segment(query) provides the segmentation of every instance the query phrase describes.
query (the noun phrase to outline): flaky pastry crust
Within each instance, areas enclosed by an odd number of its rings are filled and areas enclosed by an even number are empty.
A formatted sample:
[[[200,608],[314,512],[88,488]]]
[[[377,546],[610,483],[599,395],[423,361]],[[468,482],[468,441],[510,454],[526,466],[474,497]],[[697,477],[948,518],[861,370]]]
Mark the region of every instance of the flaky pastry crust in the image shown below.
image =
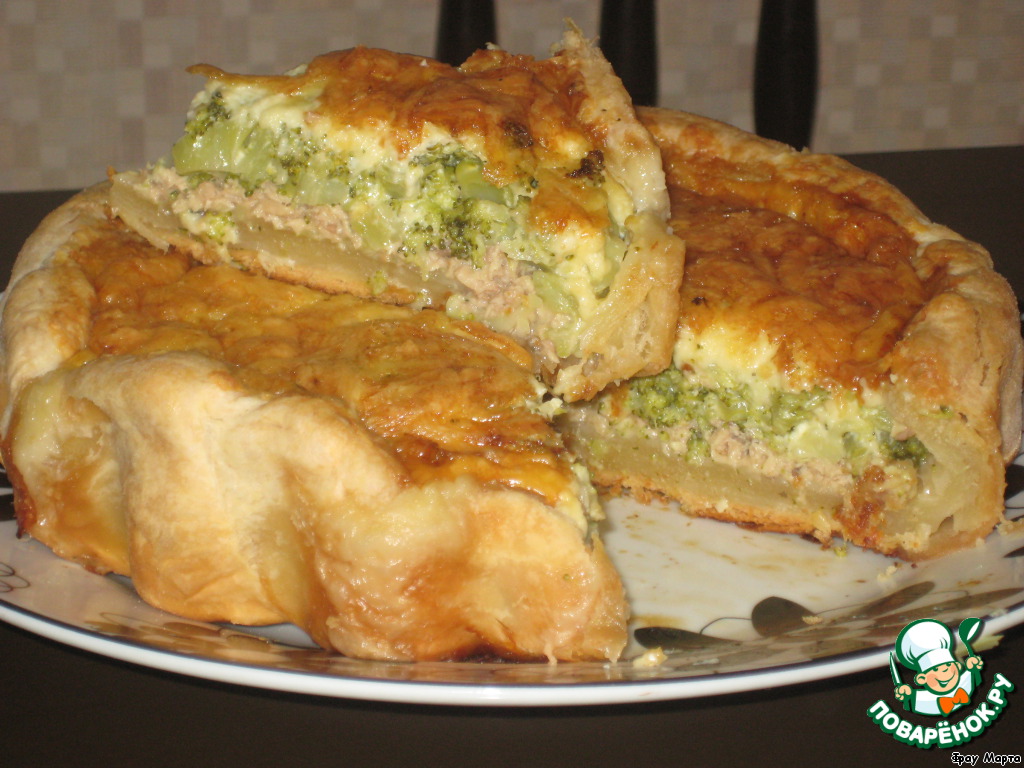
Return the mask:
[[[96,571],[127,574],[145,601],[186,618],[247,624],[295,622],[322,645],[355,657],[396,660],[451,659],[495,656],[511,659],[615,659],[624,647],[626,610],[622,586],[593,528],[597,511],[555,433],[529,406],[537,390],[527,352],[473,323],[288,285],[226,267],[195,267],[183,254],[163,253],[107,219],[108,185],[83,192],[48,217],[24,247],[4,300],[2,334],[3,460],[13,484],[20,531]]]

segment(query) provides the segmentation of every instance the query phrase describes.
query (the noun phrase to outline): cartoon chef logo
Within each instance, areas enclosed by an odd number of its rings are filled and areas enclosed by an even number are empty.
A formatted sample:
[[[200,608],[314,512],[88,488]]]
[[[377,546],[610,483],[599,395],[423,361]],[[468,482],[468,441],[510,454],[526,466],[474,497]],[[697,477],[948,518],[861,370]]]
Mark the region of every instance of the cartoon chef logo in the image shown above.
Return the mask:
[[[907,711],[937,719],[919,723],[916,718],[906,719],[892,709],[885,699],[878,699],[867,709],[867,715],[885,733],[902,743],[924,749],[960,747],[979,736],[997,721],[1009,702],[1009,694],[1015,690],[1016,685],[996,670],[992,675],[989,690],[983,690],[981,684],[982,661],[970,645],[982,632],[982,620],[968,617],[960,623],[957,632],[967,654],[962,661],[954,655],[955,640],[953,632],[939,621],[924,619],[911,622],[898,635],[894,651],[889,655],[890,667],[896,698]],[[901,679],[900,664],[914,675],[907,682]],[[952,758],[962,757],[959,752],[952,752]]]
[[[943,717],[968,704],[975,689],[980,685],[983,662],[971,649],[970,642],[980,631],[981,623],[978,619],[965,619],[957,630],[969,654],[963,662],[954,657],[954,635],[946,625],[931,619],[921,619],[908,624],[900,633],[897,639],[894,653],[890,655],[890,667],[895,687],[895,698],[903,702],[905,708],[917,714]],[[896,659],[904,667],[914,672],[913,685],[902,681],[896,665]]]

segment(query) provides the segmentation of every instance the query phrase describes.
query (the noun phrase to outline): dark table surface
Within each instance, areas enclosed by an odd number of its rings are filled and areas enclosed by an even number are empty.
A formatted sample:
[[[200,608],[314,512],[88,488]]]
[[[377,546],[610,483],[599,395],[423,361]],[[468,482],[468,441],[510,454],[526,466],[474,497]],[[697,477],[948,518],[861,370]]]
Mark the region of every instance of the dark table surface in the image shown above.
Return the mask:
[[[1004,754],[1019,760],[1024,753],[1024,687],[1010,696],[1010,705],[983,735],[958,749],[921,750],[895,742],[866,717],[867,707],[892,693],[888,669],[879,669],[813,683],[706,698],[643,704],[556,708],[482,708],[387,704],[282,693],[211,682],[153,670],[72,649],[0,622],[0,766],[219,766],[434,765],[513,766],[886,765],[950,765],[954,752],[978,756],[978,765]],[[1020,297],[1024,291],[1024,146],[892,153],[852,156],[852,162],[892,180],[930,217],[985,245]],[[68,192],[0,193],[0,275],[5,279],[19,246],[45,213],[69,196]],[[987,667],[1024,686],[1024,629],[1008,630],[998,647],[982,653]]]

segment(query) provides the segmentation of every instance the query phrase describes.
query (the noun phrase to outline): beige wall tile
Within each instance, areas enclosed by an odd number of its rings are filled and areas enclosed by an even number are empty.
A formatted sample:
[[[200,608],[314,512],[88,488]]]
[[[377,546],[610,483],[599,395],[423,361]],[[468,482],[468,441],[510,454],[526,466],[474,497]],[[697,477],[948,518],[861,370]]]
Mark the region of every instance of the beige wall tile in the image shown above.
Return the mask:
[[[189,101],[201,82],[183,71],[188,64],[203,61],[236,71],[281,72],[323,51],[363,44],[431,55],[435,38],[437,0],[2,0],[0,14],[0,189],[74,188],[99,180],[108,166],[127,168],[141,165],[163,154],[178,135]],[[847,152],[1024,142],[1024,3],[1019,0],[819,0],[821,58],[819,106],[812,148],[821,152]],[[752,70],[759,0],[659,0],[660,103],[717,118],[752,129]],[[498,42],[511,50],[542,56],[561,34],[563,18],[573,17],[588,34],[596,36],[599,4],[596,0],[497,0]]]

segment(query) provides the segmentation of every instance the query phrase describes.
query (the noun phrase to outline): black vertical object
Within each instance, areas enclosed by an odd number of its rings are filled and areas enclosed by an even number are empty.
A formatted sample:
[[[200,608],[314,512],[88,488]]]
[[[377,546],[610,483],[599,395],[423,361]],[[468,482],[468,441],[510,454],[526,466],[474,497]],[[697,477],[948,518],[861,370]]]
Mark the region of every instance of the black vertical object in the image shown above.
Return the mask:
[[[801,150],[809,145],[814,122],[818,82],[818,42],[816,0],[762,0],[755,57],[754,104],[755,130],[759,135],[787,143]]]
[[[484,47],[489,43],[496,43],[496,29],[494,0],[441,0],[436,36],[435,55],[438,60],[456,66],[462,64],[473,52]]]
[[[649,106],[656,104],[658,93],[658,66],[655,0],[602,0],[599,33],[599,46],[623,82],[635,104]]]

